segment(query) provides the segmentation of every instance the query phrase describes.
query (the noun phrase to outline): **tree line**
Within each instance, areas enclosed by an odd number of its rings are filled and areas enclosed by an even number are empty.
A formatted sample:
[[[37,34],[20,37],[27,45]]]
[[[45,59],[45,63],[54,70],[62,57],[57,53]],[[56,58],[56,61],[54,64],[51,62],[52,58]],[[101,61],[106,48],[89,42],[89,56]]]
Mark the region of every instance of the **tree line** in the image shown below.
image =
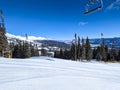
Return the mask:
[[[12,43],[10,43],[10,48],[12,51],[12,57],[15,58],[27,58],[35,56],[39,56],[39,52],[37,46],[37,45],[31,43],[26,41],[20,41],[16,44]]]
[[[30,43],[31,42],[17,40],[14,44],[14,42],[10,43],[12,42],[8,43],[7,38],[5,34],[6,34],[6,30],[5,27],[0,27],[0,56],[3,56],[3,51],[4,52],[6,52],[4,54],[9,54],[11,53],[7,51],[11,51],[12,57],[13,58],[27,58],[35,56],[39,56],[39,52],[37,46],[37,45]],[[8,55],[4,55],[6,56]]]
[[[120,49],[118,49],[114,48],[114,43],[112,44],[112,48],[107,48],[109,47],[104,44],[104,39],[101,39],[101,41],[100,45],[96,47],[92,47],[91,45],[88,37],[85,39],[82,38],[81,40],[79,36],[77,38],[77,34],[75,34],[74,39],[72,42],[71,48],[69,49],[60,49],[60,51],[55,52],[55,53],[54,57],[56,58],[71,59],[75,61],[81,61],[85,60],[89,61],[93,59],[96,59],[98,61],[111,62],[120,61]]]
[[[79,35],[77,38],[77,34],[75,34],[74,39],[72,42],[71,48],[70,49],[62,48],[61,47],[60,51],[55,51],[54,57],[56,58],[71,59],[75,61],[81,61],[85,60],[90,61],[91,59],[95,59],[99,61],[112,62],[116,61],[120,61],[120,49],[116,49],[114,46],[114,42],[113,41],[112,48],[107,48],[109,47],[104,44],[104,40],[101,40],[101,42],[99,46],[97,47],[92,48],[88,37],[85,39],[80,39]],[[26,41],[20,41],[18,40],[17,44],[11,43],[8,45],[7,37],[5,36],[6,32],[5,27],[0,27],[0,56],[2,56],[2,51],[11,50],[12,52],[12,57],[15,58],[28,58],[34,56],[38,56],[39,54],[38,50],[37,45],[33,45],[33,44]],[[45,50],[42,51],[42,50],[40,51],[44,53],[43,54],[43,55],[47,54],[43,51]]]

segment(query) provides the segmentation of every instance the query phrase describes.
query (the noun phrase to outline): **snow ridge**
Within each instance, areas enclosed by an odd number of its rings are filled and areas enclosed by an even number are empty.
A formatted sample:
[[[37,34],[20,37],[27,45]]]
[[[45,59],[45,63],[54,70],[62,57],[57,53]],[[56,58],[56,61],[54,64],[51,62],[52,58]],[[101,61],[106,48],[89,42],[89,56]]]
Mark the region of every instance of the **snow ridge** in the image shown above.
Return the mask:
[[[21,40],[26,40],[26,37],[23,37],[19,35],[17,35],[19,36],[8,33],[6,33],[7,38],[15,38]],[[49,40],[47,38],[41,37],[29,36],[28,35],[28,39],[31,41],[36,40]]]

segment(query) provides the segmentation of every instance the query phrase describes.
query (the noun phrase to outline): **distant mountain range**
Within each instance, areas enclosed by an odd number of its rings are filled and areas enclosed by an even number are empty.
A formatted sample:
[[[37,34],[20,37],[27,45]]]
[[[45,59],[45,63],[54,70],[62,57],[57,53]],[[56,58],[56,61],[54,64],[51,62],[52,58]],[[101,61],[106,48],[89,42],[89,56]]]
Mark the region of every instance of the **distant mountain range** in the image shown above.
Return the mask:
[[[66,43],[63,41],[52,40],[42,37],[28,36],[28,40],[26,37],[18,36],[7,33],[6,35],[8,40],[8,42],[14,42],[15,43],[20,40],[21,41],[25,41],[26,40],[30,42],[34,43],[40,46],[41,45],[43,45],[45,47],[51,46],[52,47],[67,48],[70,48],[70,44]]]
[[[100,44],[103,40],[104,42],[104,44],[108,46],[110,49],[113,45],[114,48],[119,49],[120,47],[120,37],[116,37],[112,38],[105,38],[101,40],[100,38],[96,39],[90,39],[90,43],[94,45],[96,44]]]
[[[7,33],[6,34],[6,35],[8,39],[11,38],[15,38],[21,40],[26,40],[26,37],[24,37],[20,36]],[[41,37],[29,36],[27,37],[29,41],[38,40],[49,40],[47,38]]]
[[[72,42],[72,39],[71,41],[69,40],[62,41],[56,40],[52,40],[42,37],[28,36],[28,41],[30,41],[41,45],[42,44],[47,47],[48,46],[64,48],[70,48],[70,46]],[[107,45],[110,49],[112,46],[112,44],[115,48],[119,49],[117,48],[120,48],[120,37],[117,37],[113,38],[105,38],[101,40],[100,38],[92,39],[90,39],[90,42],[93,47],[96,46],[100,45],[101,41],[103,40],[105,45]],[[18,36],[7,33],[6,35],[8,39],[8,41],[12,41],[15,42],[17,40],[26,40],[26,37]]]

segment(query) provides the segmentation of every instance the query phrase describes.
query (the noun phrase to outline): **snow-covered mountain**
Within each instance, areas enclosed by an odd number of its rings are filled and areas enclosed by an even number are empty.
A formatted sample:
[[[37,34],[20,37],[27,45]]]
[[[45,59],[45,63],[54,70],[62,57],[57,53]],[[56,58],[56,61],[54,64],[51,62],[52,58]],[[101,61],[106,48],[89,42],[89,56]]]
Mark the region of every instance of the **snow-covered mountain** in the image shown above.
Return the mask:
[[[28,36],[27,37],[28,38],[27,41],[32,42],[35,44],[37,44],[39,47],[42,43],[45,47],[49,47],[49,46],[53,47],[66,48],[70,48],[70,44],[68,44],[63,41],[52,40],[47,38],[42,37]],[[26,37],[24,37],[11,34],[7,33],[6,36],[7,36],[8,42],[14,42],[15,43],[20,40],[21,41],[25,41],[26,39]]]
[[[40,43],[44,44],[46,46],[51,46],[60,47],[69,48],[72,42],[72,39],[71,41],[69,40],[59,41],[61,40],[53,40],[46,38],[42,37],[28,36],[28,41],[34,42],[39,44]],[[114,41],[114,47],[118,49],[119,47],[120,49],[120,38],[119,37],[115,38],[117,37],[113,38],[104,38],[104,44],[108,46],[110,49],[112,46]],[[7,33],[6,35],[8,39],[8,41],[12,41],[15,42],[17,40],[26,40],[26,37],[25,37],[14,35]],[[92,47],[99,46],[99,45],[101,42],[101,38],[96,38],[94,39],[90,39],[90,44],[91,42]]]
[[[14,38],[21,40],[26,40],[26,37],[20,36],[19,34],[19,36],[8,33],[6,33],[6,35],[8,39],[13,39],[11,38],[15,39]],[[29,36],[28,35],[28,40],[32,41],[35,40],[49,40],[47,38],[41,37]]]

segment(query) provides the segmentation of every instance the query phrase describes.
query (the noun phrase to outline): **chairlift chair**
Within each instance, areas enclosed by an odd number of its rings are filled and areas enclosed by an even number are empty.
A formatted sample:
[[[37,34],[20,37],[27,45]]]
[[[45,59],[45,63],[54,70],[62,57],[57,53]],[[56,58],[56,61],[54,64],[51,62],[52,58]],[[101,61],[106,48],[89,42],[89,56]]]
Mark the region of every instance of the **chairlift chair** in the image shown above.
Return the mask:
[[[90,2],[86,4],[86,12],[84,14],[86,15],[94,12],[99,10],[103,8],[103,1],[101,0],[90,0]],[[89,10],[89,7],[91,7],[95,5],[93,4],[97,5],[97,6]]]

